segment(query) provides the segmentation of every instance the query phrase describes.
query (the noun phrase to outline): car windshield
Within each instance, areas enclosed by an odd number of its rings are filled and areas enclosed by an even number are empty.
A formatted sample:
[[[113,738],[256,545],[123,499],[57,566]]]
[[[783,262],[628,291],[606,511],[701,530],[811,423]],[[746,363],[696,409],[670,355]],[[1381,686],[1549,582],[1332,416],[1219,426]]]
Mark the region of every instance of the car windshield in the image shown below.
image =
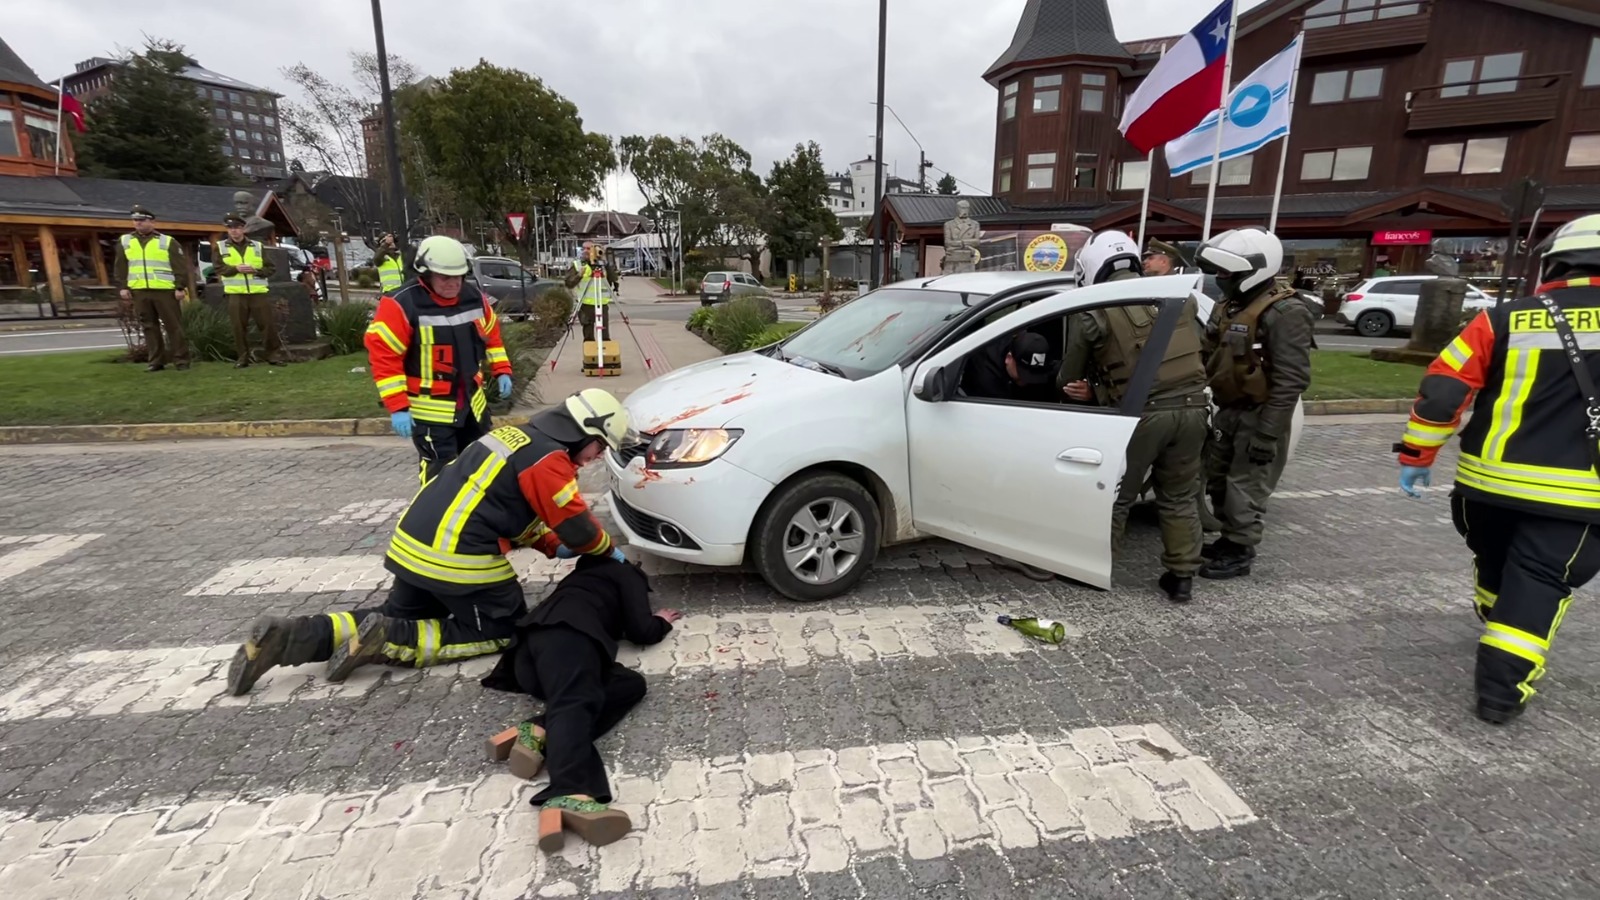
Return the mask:
[[[827,315],[782,344],[780,350],[783,358],[798,364],[808,361],[860,376],[875,374],[894,364],[915,344],[961,313],[982,296],[945,291],[889,288],[867,294]]]

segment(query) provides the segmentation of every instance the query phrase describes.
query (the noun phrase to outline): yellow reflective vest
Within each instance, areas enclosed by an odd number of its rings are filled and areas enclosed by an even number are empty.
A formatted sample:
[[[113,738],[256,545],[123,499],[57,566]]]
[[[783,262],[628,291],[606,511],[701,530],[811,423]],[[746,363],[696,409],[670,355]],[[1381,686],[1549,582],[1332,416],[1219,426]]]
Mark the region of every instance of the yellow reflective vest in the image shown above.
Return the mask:
[[[381,288],[384,293],[391,293],[399,288],[404,280],[403,262],[398,254],[386,259],[377,267]]]
[[[255,274],[238,273],[221,278],[225,294],[259,294],[268,292],[267,280],[258,273],[263,266],[262,245],[257,241],[249,241],[242,255],[232,241],[221,244],[220,264],[230,266],[248,265],[257,270]]]
[[[164,234],[156,235],[156,240],[142,243],[136,240],[134,234],[124,234],[121,239],[121,246],[128,263],[128,290],[175,290],[176,286],[170,253],[171,238]]]

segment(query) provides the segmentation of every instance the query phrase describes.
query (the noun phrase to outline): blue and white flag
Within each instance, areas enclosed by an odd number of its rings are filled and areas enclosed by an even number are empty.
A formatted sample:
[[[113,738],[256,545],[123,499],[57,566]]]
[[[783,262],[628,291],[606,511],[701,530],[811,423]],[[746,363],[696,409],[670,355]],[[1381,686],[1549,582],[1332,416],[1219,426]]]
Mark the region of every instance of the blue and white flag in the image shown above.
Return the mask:
[[[1229,95],[1225,104],[1227,122],[1223,125],[1221,159],[1226,160],[1249,154],[1289,133],[1292,114],[1293,81],[1298,69],[1303,40],[1301,35],[1282,51],[1264,64],[1238,85]],[[1165,155],[1171,174],[1177,176],[1214,163],[1217,149],[1218,112],[1214,111],[1188,133],[1166,144]]]

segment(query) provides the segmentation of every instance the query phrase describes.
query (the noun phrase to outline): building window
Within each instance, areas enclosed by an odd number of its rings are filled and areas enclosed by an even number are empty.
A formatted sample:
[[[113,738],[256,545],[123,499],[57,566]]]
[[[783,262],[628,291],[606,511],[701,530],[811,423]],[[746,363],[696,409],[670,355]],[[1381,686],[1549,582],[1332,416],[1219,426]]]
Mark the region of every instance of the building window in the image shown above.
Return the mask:
[[[1120,163],[1117,185],[1117,190],[1143,190],[1149,182],[1149,162],[1145,160],[1131,160]]]
[[[1305,16],[1304,28],[1309,29],[1335,27],[1341,25],[1369,22],[1379,19],[1397,18],[1416,14],[1421,11],[1421,4],[1415,0],[1323,0],[1309,7]]]
[[[216,89],[211,89],[210,94],[212,99],[218,101],[222,101],[226,99],[223,91]]]
[[[1595,37],[1592,42],[1589,56],[1582,83],[1584,87],[1600,87],[1600,37]]]
[[[1573,135],[1566,159],[1566,167],[1573,168],[1600,167],[1600,134]]]
[[[258,114],[252,113],[247,117],[250,124],[255,125],[261,124],[261,118]]]
[[[262,132],[258,131],[255,131],[250,134],[253,141],[259,142],[263,142],[264,138]]]
[[[203,99],[207,98],[209,95],[208,89],[202,85],[197,85],[196,88],[198,96]]]
[[[227,93],[229,101],[236,104],[240,103],[242,98],[239,92],[231,91]]]
[[[1027,161],[1028,166],[1027,175],[1027,190],[1033,191],[1053,189],[1053,178],[1057,157],[1055,153],[1028,154]]]
[[[246,164],[240,166],[240,170],[245,174],[253,174],[254,170],[252,165]]]
[[[1097,185],[1097,172],[1099,159],[1096,153],[1075,153],[1075,159],[1073,185],[1074,189],[1094,189]]]
[[[1080,110],[1084,112],[1104,112],[1106,76],[1102,74],[1082,74],[1081,79]]]
[[[1003,88],[1003,105],[1002,120],[1007,121],[1015,118],[1017,110],[1017,96],[1019,88],[1019,82],[1012,82]]]
[[[241,111],[234,110],[231,114],[232,119],[237,122],[245,122],[245,117]]]
[[[281,162],[281,155],[277,152],[272,152],[270,155],[270,160],[273,162]]]
[[[1253,174],[1253,154],[1224,160],[1221,165],[1221,177],[1219,187],[1247,186],[1251,183]],[[1210,185],[1212,165],[1206,165],[1193,171],[1192,184],[1198,186]]]
[[[1036,76],[1033,81],[1032,112],[1036,114],[1057,112],[1060,108],[1060,86],[1062,82],[1062,75]]]
[[[241,129],[235,129],[234,132],[236,139],[241,140],[247,140],[248,136],[246,131]]]
[[[1311,104],[1335,103],[1350,100],[1374,99],[1381,96],[1384,70],[1380,68],[1352,70],[1341,70],[1317,73],[1313,82]]]
[[[1496,174],[1501,172],[1508,145],[1508,138],[1500,137],[1430,145],[1425,166],[1425,174]]]
[[[24,129],[27,135],[31,154],[34,158],[42,160],[54,160],[57,150],[57,125],[53,119],[24,113]]]
[[[1440,97],[1446,98],[1514,92],[1517,88],[1517,79],[1521,74],[1523,52],[1491,55],[1474,59],[1451,60],[1446,63],[1443,81],[1446,86],[1440,90]]]
[[[225,156],[233,156],[233,148],[229,145],[223,145],[221,149]]]
[[[263,120],[265,125],[271,127],[275,127],[276,121],[275,117],[271,115],[266,115]]]
[[[1303,155],[1301,181],[1364,181],[1369,175],[1372,147],[1343,147],[1335,150],[1311,151]]]
[[[247,95],[245,98],[246,105],[250,107],[256,107],[258,104],[257,98],[253,95]]]
[[[0,108],[0,157],[21,157],[20,147],[15,128],[14,113],[8,109]]]
[[[214,109],[214,114],[217,119],[226,120],[228,117],[228,111],[223,108],[219,107]]]
[[[1011,190],[1012,180],[1012,165],[1013,163],[1011,158],[1006,158],[999,161],[998,166],[998,175],[999,193],[1007,193]]]

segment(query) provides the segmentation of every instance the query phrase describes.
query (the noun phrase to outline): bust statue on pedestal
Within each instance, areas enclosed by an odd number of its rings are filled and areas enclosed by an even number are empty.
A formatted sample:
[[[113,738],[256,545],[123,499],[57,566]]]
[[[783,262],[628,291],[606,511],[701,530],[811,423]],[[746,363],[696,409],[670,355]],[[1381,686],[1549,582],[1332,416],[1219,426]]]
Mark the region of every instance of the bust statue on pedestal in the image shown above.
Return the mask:
[[[944,224],[944,255],[941,268],[944,273],[975,272],[981,231],[978,223],[970,217],[970,203],[964,199],[956,203],[957,216]]]

